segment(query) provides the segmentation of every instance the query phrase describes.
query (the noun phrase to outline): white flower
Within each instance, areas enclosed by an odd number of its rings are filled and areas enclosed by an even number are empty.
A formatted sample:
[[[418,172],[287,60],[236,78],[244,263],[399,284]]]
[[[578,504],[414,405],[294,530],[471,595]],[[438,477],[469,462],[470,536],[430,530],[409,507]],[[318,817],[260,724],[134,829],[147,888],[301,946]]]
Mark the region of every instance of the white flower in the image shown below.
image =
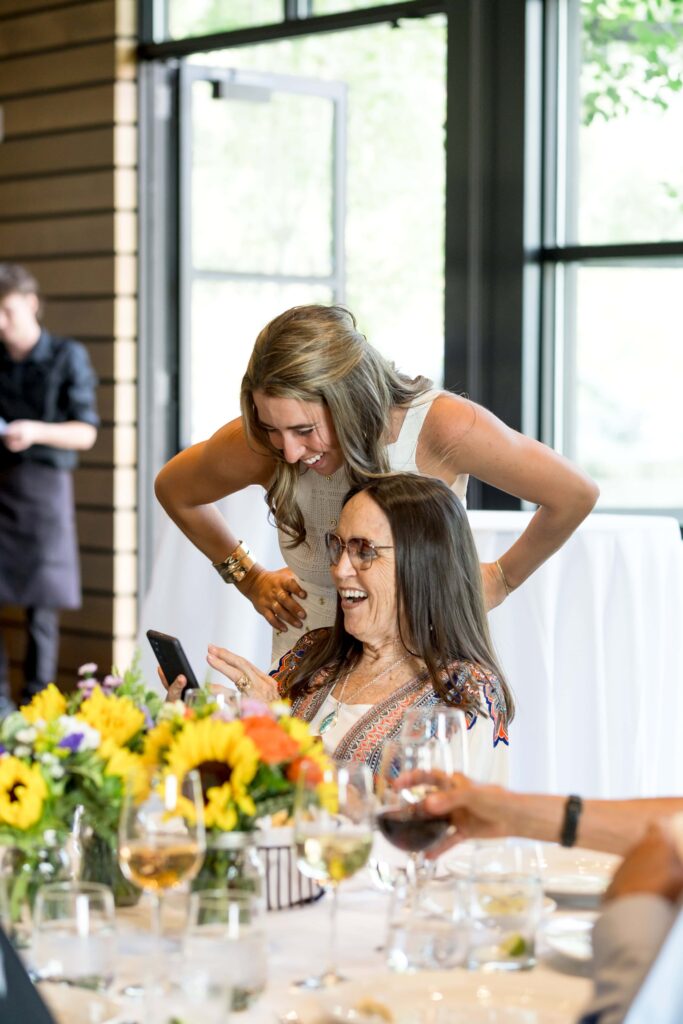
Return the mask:
[[[19,744],[15,748],[13,754],[18,758],[22,758],[30,756],[32,752],[30,747]]]
[[[63,777],[65,773],[63,767],[59,764],[54,766],[51,770],[51,774],[54,779],[59,779]]]
[[[79,677],[83,677],[90,676],[94,675],[97,671],[98,667],[96,663],[90,662],[91,663],[86,663],[79,667],[77,671]]]
[[[27,728],[22,728],[16,732],[15,737],[18,742],[29,745],[33,743],[37,736],[37,731],[32,725]]]
[[[158,721],[171,720],[185,717],[186,710],[186,706],[182,700],[178,700],[173,702],[167,702],[163,704],[158,716]]]

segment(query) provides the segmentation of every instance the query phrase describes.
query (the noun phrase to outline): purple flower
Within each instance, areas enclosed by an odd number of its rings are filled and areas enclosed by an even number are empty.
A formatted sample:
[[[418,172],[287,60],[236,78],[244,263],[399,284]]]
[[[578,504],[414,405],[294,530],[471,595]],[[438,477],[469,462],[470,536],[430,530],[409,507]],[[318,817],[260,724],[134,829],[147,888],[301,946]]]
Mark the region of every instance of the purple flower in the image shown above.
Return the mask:
[[[144,713],[145,723],[145,727],[149,729],[153,728],[155,724],[154,720],[147,706],[142,704],[141,709]]]
[[[7,752],[7,748],[3,745],[5,744],[0,743],[0,756]]]
[[[275,715],[271,710],[267,703],[251,698],[242,697],[241,706],[240,717],[260,717],[262,716],[276,719]]]
[[[97,685],[97,680],[91,677],[89,677],[79,680],[77,686],[86,698],[90,696]]]
[[[58,746],[73,752],[77,752],[84,738],[84,733],[80,733],[76,732],[66,736],[59,742]]]
[[[110,675],[105,676],[101,684],[104,690],[112,690],[116,689],[123,683],[123,679],[121,677],[108,674]]]
[[[77,672],[80,677],[89,677],[93,676],[97,671],[98,667],[96,663],[91,662],[84,664],[78,668]]]

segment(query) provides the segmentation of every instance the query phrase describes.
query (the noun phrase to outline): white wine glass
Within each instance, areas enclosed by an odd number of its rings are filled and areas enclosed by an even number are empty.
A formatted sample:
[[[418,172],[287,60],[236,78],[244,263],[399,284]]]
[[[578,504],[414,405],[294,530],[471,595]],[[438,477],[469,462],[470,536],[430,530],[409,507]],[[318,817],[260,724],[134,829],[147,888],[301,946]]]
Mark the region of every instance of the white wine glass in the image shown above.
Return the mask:
[[[372,845],[373,833],[374,805],[372,774],[367,766],[352,762],[332,765],[322,773],[314,766],[312,770],[302,771],[295,797],[294,834],[299,870],[331,892],[329,957],[327,968],[322,974],[297,983],[299,987],[314,989],[328,987],[346,979],[338,972],[337,939],[338,888],[340,883],[360,870],[367,863]]]
[[[192,771],[182,776],[167,772],[150,773],[147,777],[131,776],[128,780],[120,817],[118,857],[124,876],[151,896],[153,909],[153,931],[157,955],[160,950],[162,935],[162,896],[168,890],[196,876],[202,864],[206,847],[205,838],[202,788],[198,772]]]

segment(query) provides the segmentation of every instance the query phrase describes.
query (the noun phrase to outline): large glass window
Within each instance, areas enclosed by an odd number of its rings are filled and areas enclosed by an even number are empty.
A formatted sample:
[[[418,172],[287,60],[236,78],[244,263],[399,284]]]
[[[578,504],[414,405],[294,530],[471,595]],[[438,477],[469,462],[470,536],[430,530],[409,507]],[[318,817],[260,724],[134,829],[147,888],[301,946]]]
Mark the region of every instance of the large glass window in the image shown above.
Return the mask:
[[[683,4],[676,0],[567,0],[557,6],[558,20],[552,23],[549,44],[550,66],[556,69],[556,106],[550,111],[549,198],[545,219],[546,293],[546,401],[545,437],[598,479],[602,508],[683,511],[683,440],[677,391],[683,364],[678,307],[683,274]]]
[[[258,330],[277,313],[297,303],[341,301],[348,305],[371,342],[407,372],[443,380],[446,61],[445,18],[435,17],[402,22],[399,29],[385,24],[194,55],[185,71],[192,81],[188,102],[191,131],[187,138],[191,188],[183,191],[192,254],[187,276],[182,403],[183,443],[199,440],[237,412],[237,386]]]

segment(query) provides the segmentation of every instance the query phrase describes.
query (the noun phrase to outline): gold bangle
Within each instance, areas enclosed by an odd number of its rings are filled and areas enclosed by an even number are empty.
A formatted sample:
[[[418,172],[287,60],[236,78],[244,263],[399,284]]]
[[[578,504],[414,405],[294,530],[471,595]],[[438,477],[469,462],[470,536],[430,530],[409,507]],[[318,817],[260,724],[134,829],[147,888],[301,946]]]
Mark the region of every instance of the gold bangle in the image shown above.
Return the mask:
[[[251,556],[250,549],[240,540],[236,547],[222,562],[212,563],[214,567],[224,581],[229,584],[235,584],[241,582],[256,562]]]
[[[509,596],[513,588],[511,588],[508,582],[501,564],[499,560],[495,560],[496,565],[507,596]]]

